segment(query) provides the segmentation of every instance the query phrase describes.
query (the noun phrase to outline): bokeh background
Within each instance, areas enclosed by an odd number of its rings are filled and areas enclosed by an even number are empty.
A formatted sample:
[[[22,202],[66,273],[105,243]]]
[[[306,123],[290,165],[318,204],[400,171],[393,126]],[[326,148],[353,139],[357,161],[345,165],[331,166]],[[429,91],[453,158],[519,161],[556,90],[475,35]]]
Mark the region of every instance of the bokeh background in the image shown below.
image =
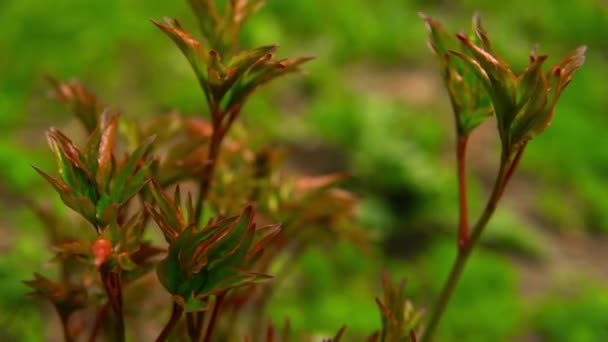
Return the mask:
[[[427,34],[417,12],[422,11],[442,21],[453,32],[469,28],[471,15],[478,9],[496,47],[516,70],[522,70],[535,43],[553,62],[581,44],[588,45],[587,61],[561,98],[552,127],[529,145],[522,163],[485,235],[481,248],[473,256],[440,328],[440,341],[608,341],[608,84],[608,2],[601,0],[424,1],[384,0],[268,0],[266,5],[249,23],[242,34],[243,47],[280,43],[279,56],[316,55],[316,60],[305,67],[310,75],[281,80],[261,91],[246,107],[243,117],[256,140],[281,143],[292,151],[290,165],[304,175],[347,170],[353,177],[344,186],[361,196],[360,222],[373,236],[374,251],[369,256],[347,243],[339,242],[329,251],[311,249],[293,268],[303,286],[278,290],[273,300],[272,315],[279,322],[288,315],[295,329],[321,333],[334,332],[345,322],[353,339],[379,328],[380,322],[373,298],[380,295],[378,280],[382,267],[408,279],[408,293],[417,307],[430,307],[454,259],[457,210],[452,116],[433,56],[425,45]],[[148,19],[166,16],[179,18],[192,32],[197,27],[185,1],[83,0],[0,1],[0,251],[0,338],[30,341],[53,340],[55,318],[43,313],[38,303],[22,297],[27,290],[21,282],[40,268],[44,273],[51,255],[42,224],[13,194],[22,192],[60,207],[56,194],[31,170],[30,163],[51,169],[51,158],[43,133],[49,125],[64,127],[77,125],[63,107],[48,100],[46,74],[62,79],[79,78],[124,115],[142,120],[172,108],[194,115],[204,115],[203,98],[188,64],[175,47]],[[492,120],[475,132],[470,148],[470,202],[472,218],[480,212],[497,168],[498,147]]]

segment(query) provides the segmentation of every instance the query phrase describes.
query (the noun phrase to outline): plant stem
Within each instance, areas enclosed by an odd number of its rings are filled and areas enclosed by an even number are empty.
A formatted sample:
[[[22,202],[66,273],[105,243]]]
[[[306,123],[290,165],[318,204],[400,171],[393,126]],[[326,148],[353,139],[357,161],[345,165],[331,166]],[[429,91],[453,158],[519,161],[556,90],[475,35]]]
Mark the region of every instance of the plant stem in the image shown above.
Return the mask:
[[[508,165],[510,165],[506,173],[503,186],[503,187],[500,194],[501,196],[507,183],[509,182],[518,166],[523,155],[523,153],[527,145],[527,141],[518,148],[513,159],[513,161]]]
[[[203,211],[203,207],[210,188],[215,169],[216,163],[218,157],[222,140],[221,136],[217,133],[215,128],[209,147],[208,154],[208,162],[203,169],[201,183],[200,181],[198,192],[198,198],[195,209],[194,218],[195,225],[199,225],[201,215]]]
[[[223,293],[218,294],[215,301],[212,313],[206,332],[205,337],[203,341],[206,342],[211,342],[211,341],[216,324],[218,315],[225,296],[225,292],[221,292]]]
[[[178,322],[184,310],[182,306],[174,302],[173,304],[172,311],[169,321],[167,323],[156,340],[156,342],[161,342],[166,340],[175,326]]]
[[[205,322],[205,317],[206,311],[201,311],[197,312],[194,320],[195,324],[196,338],[197,341],[199,339],[201,334],[202,334],[202,330],[204,326]],[[209,302],[208,297],[203,300],[205,305],[206,307],[208,303]]]
[[[187,330],[188,334],[192,342],[193,341],[198,341],[199,333],[198,335],[199,329],[197,329],[197,320],[196,315],[189,313],[186,314]]]
[[[466,149],[469,136],[467,135],[460,135],[458,139],[457,148],[457,174],[458,180],[459,202],[459,217],[458,240],[458,247],[460,251],[466,246],[468,239],[468,214],[466,176]]]
[[[208,195],[211,185],[224,134],[221,122],[221,110],[214,106],[210,106],[212,114],[212,122],[213,130],[208,150],[207,164],[203,167],[202,175],[198,190],[198,198],[195,205],[194,216],[194,225],[199,226],[205,202]],[[203,317],[201,313],[197,313],[187,312],[186,316],[188,327],[188,334],[192,341],[197,341],[200,335],[202,328]]]
[[[509,161],[507,155],[503,153],[497,177],[493,187],[492,193],[481,216],[474,227],[471,235],[464,247],[459,249],[457,257],[451,270],[448,278],[441,291],[439,298],[433,310],[427,327],[422,338],[421,342],[428,342],[432,341],[433,335],[459,281],[467,261],[471,253],[479,240],[482,233],[493,214],[506,185],[507,175],[513,173],[508,171],[512,165]]]
[[[108,300],[99,310],[90,336],[88,341],[93,342],[95,341],[100,330],[103,322],[106,319],[108,311],[110,306],[110,302]]]
[[[116,317],[117,325],[115,330],[116,336],[116,341],[122,342],[125,341],[125,331],[123,311],[122,288],[120,273],[104,270],[102,267],[101,273],[102,281],[109,300]]]
[[[60,318],[65,342],[72,342],[73,340],[69,330],[69,316],[71,315],[60,313],[59,314]]]
[[[211,106],[213,131],[208,151],[208,162],[203,169],[202,176],[198,191],[198,199],[195,206],[194,219],[195,226],[199,225],[205,202],[209,192],[220,152],[223,139],[231,127],[234,121],[240,112],[240,106],[236,106],[224,114],[219,107]],[[204,317],[204,313],[187,313],[188,327],[189,335],[193,341],[198,340],[203,327]],[[225,125],[222,123],[223,119],[227,114],[228,120]],[[189,328],[192,323],[194,327],[193,331]]]

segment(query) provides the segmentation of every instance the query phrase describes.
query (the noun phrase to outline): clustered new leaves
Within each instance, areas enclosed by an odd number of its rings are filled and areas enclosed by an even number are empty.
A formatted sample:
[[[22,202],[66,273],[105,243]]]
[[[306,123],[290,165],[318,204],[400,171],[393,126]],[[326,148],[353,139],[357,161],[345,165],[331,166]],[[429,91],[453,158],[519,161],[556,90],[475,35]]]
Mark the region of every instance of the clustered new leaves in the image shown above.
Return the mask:
[[[35,168],[56,190],[65,204],[86,219],[96,229],[96,239],[66,242],[54,247],[56,261],[64,266],[75,261],[80,266],[85,265],[85,272],[66,267],[61,282],[54,282],[38,274],[26,284],[34,289],[33,295],[53,302],[68,326],[67,317],[76,310],[90,306],[87,295],[92,284],[103,285],[107,296],[106,307],[111,307],[115,314],[116,340],[125,339],[122,287],[156,266],[158,280],[172,296],[175,304],[173,315],[158,339],[165,339],[185,309],[193,319],[192,311],[206,310],[209,303],[213,303],[213,317],[224,299],[237,308],[251,300],[262,313],[265,297],[241,298],[250,294],[251,285],[271,278],[269,267],[283,254],[296,256],[320,240],[333,240],[346,236],[364,246],[365,234],[353,229],[355,196],[333,187],[344,175],[304,177],[292,182],[271,183],[273,165],[260,162],[265,157],[251,159],[246,145],[236,149],[223,161],[219,156],[223,140],[247,99],[258,87],[284,75],[301,72],[300,66],[312,58],[275,59],[276,44],[242,51],[238,47],[238,37],[243,22],[264,3],[260,0],[228,0],[224,11],[220,13],[213,0],[190,0],[204,38],[199,40],[189,33],[174,19],[154,23],[174,41],[190,63],[202,88],[210,110],[211,122],[183,117],[177,113],[158,118],[147,129],[123,120],[119,131],[119,115],[106,109],[100,114],[102,106],[95,96],[78,82],[62,83],[52,79],[55,87],[54,97],[68,104],[89,135],[81,149],[59,130],[52,128],[47,134],[50,146],[55,155],[59,177],[55,177]],[[225,175],[234,171],[236,158],[241,165],[254,171],[249,180],[243,177],[243,184],[229,184],[213,180],[216,164]],[[168,245],[166,251],[143,241],[143,233],[149,217],[157,223]],[[200,181],[196,206],[189,192],[183,204],[179,183],[185,180]],[[393,300],[400,305],[402,297],[390,297],[381,310],[386,314],[404,316]],[[118,158],[118,134],[123,134],[134,151]],[[195,319],[188,332],[192,340],[198,340],[204,320]],[[204,226],[200,222],[203,199],[214,217]],[[291,228],[288,233],[275,224],[258,226],[257,222],[278,222],[287,222]],[[258,202],[263,214],[257,219],[252,202]],[[212,336],[213,323],[206,327],[206,341]],[[332,341],[339,341],[345,332],[343,326]],[[75,284],[75,272],[81,272],[82,283]],[[176,184],[173,196],[168,195],[166,189]],[[99,272],[99,280],[88,273],[91,269]],[[157,263],[152,257],[162,253],[164,258]],[[331,239],[319,237],[320,233],[329,233]],[[100,309],[99,324],[105,319]],[[94,327],[91,339],[95,338],[97,332]],[[236,146],[240,142],[226,141]],[[393,329],[387,325],[382,331]]]
[[[430,36],[428,44],[438,59],[443,80],[448,91],[455,116],[458,135],[466,136],[489,116],[493,115],[493,110],[490,99],[487,95],[484,86],[475,73],[459,58],[453,55],[451,51],[459,50],[466,53],[463,45],[446,31],[439,22],[421,13],[420,16],[425,20]],[[473,30],[482,30],[479,17],[475,16],[473,22]]]
[[[530,63],[522,74],[515,73],[493,48],[490,40],[480,22],[478,14],[474,16],[473,34],[469,36],[460,33],[454,37],[445,32],[440,23],[428,17],[422,15],[427,24],[430,34],[429,44],[440,60],[440,66],[457,118],[458,130],[467,134],[479,124],[484,117],[494,113],[497,119],[498,131],[504,149],[508,154],[512,154],[534,137],[544,131],[551,123],[556,105],[562,91],[570,82],[573,75],[584,63],[586,46],[579,47],[546,71],[542,67],[548,56],[544,55],[538,56],[534,50],[530,57]]]
[[[149,138],[124,161],[117,161],[114,155],[115,138],[118,122],[118,115],[112,115],[107,112],[101,118],[101,124],[93,131],[83,149],[78,149],[69,138],[55,128],[51,128],[47,134],[49,144],[54,153],[58,165],[59,179],[51,176],[39,169],[35,168],[57,191],[66,205],[80,214],[86,219],[99,231],[110,223],[112,217],[118,214],[118,209],[144,186],[146,173],[152,160],[147,157],[153,138]]]
[[[98,124],[99,113],[102,109],[102,105],[94,94],[77,81],[72,81],[68,83],[63,83],[53,77],[49,77],[49,81],[53,84],[54,89],[51,95],[54,98],[67,104],[76,117],[80,120],[89,134],[94,131]]]
[[[247,19],[264,5],[265,0],[228,0],[223,15],[219,10],[214,0],[188,0],[191,7],[198,20],[200,29],[209,44],[223,55],[231,56],[238,47],[238,40],[241,27]]]
[[[153,23],[166,33],[180,49],[191,65],[204,92],[212,114],[215,120],[221,121],[219,117],[224,113],[229,113],[228,117],[239,111],[246,100],[256,88],[271,81],[277,77],[296,72],[301,72],[299,66],[312,58],[306,57],[290,59],[275,60],[273,56],[278,46],[274,45],[264,46],[235,53],[236,45],[236,38],[230,42],[231,49],[226,48],[224,33],[230,31],[229,37],[237,36],[240,29],[240,24],[245,17],[253,12],[256,5],[248,5],[248,1],[229,1],[226,12],[226,17],[221,18],[211,1],[196,1],[192,0],[193,7],[200,20],[203,33],[211,48],[207,49],[204,43],[198,40],[184,29],[176,19],[165,18],[165,24],[153,20]],[[218,31],[208,30],[208,22],[221,23],[220,27],[214,26]]]
[[[472,56],[457,54],[478,76],[487,91],[491,96],[498,124],[498,129],[504,148],[508,151],[513,152],[535,136],[543,132],[551,123],[556,105],[562,91],[570,82],[573,75],[583,64],[586,47],[583,46],[573,51],[560,61],[544,72],[542,66],[548,55],[537,56],[534,50],[530,56],[530,64],[520,76],[515,74],[492,49],[488,38],[483,30],[479,29],[475,32],[480,39],[481,44],[477,44],[470,39],[461,35],[457,36],[463,43]]]
[[[33,280],[23,282],[34,290],[28,294],[30,297],[42,299],[51,301],[58,313],[63,318],[68,318],[74,311],[86,307],[87,301],[87,290],[82,286],[68,285],[52,281],[49,279],[35,272]]]
[[[198,202],[194,210],[190,199],[188,213],[189,223],[185,222],[179,204],[179,195],[177,191],[172,202],[155,182],[152,191],[160,211],[148,208],[170,244],[168,257],[160,262],[158,269],[159,278],[167,290],[174,295],[176,302],[188,309],[197,308],[191,299],[202,300],[213,294],[217,294],[232,288],[248,284],[267,276],[243,269],[268,241],[278,233],[278,226],[256,229],[253,223],[253,208],[248,206],[240,215],[227,218],[221,217],[202,228],[195,227],[202,207],[202,201],[206,199],[216,166],[222,141],[239,113],[246,100],[256,88],[282,75],[300,71],[299,65],[310,59],[273,60],[273,55],[278,47],[273,45],[238,52],[238,38],[242,23],[262,5],[263,1],[229,0],[222,15],[213,1],[191,0],[190,4],[199,21],[203,41],[197,39],[185,30],[177,20],[165,18],[165,23],[152,21],[171,38],[182,52],[192,67],[203,91],[211,114],[211,123],[207,161],[201,172],[201,181]],[[262,234],[256,242],[255,237]]]
[[[240,215],[212,220],[204,227],[198,228],[192,223],[185,220],[181,208],[178,187],[172,200],[156,183],[152,181],[152,190],[159,210],[148,205],[148,210],[161,229],[169,245],[168,256],[158,264],[157,272],[159,279],[165,288],[173,295],[176,302],[189,310],[204,309],[199,303],[211,295],[271,278],[271,276],[244,269],[266,246],[280,230],[278,224],[257,228],[254,222],[254,210],[252,206],[247,206]],[[191,199],[187,205],[189,218],[193,212]]]
[[[376,302],[380,310],[382,325],[381,331],[371,336],[368,342],[391,342],[395,341],[416,342],[419,335],[422,311],[415,310],[411,302],[406,299],[405,292],[405,280],[402,280],[398,283],[394,283],[387,272],[383,272],[382,278],[383,294],[383,300],[376,298]]]

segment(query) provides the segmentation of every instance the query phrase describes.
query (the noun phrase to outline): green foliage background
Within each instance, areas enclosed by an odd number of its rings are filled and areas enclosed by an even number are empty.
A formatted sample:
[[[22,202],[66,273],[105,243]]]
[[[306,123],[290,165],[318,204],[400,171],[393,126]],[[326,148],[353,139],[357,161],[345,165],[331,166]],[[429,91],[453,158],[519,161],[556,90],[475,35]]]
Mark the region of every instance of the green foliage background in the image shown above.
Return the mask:
[[[420,10],[442,21],[452,32],[468,28],[471,14],[480,9],[491,39],[516,70],[522,70],[532,45],[539,42],[541,52],[551,55],[550,63],[581,44],[589,45],[587,62],[561,98],[552,127],[529,145],[522,167],[490,227],[482,250],[474,255],[441,328],[441,341],[500,341],[539,337],[554,341],[601,341],[608,337],[608,274],[606,270],[608,221],[608,85],[608,3],[602,0],[478,1],[349,0],[337,1],[302,0],[268,0],[265,8],[247,25],[242,40],[245,47],[279,42],[281,56],[314,55],[318,58],[307,67],[309,77],[285,79],[266,89],[248,105],[243,116],[258,141],[276,141],[294,148],[293,162],[306,174],[347,169],[354,177],[346,186],[362,195],[361,221],[378,236],[375,253],[371,257],[341,243],[330,252],[312,251],[294,269],[306,279],[278,291],[271,309],[277,322],[290,315],[295,329],[331,333],[346,322],[353,337],[362,335],[380,326],[373,298],[379,294],[379,269],[386,264],[395,276],[406,275],[412,298],[418,306],[430,306],[454,259],[456,206],[451,114],[432,55],[425,46],[426,32],[416,12]],[[14,191],[42,198],[52,194],[29,165],[51,165],[42,132],[50,125],[69,128],[74,122],[62,107],[47,100],[45,74],[64,79],[79,77],[107,102],[122,110],[127,116],[144,119],[173,107],[193,115],[202,115],[203,99],[194,76],[178,50],[147,19],[174,16],[194,32],[195,25],[185,1],[131,1],[29,0],[0,2],[0,203],[3,215],[0,232],[0,341],[17,336],[20,340],[39,341],[52,335],[49,310],[21,297],[26,290],[21,282],[50,258],[42,227],[22,203],[12,200]],[[470,156],[472,182],[472,213],[479,212],[496,165],[496,143],[491,122],[474,138]]]

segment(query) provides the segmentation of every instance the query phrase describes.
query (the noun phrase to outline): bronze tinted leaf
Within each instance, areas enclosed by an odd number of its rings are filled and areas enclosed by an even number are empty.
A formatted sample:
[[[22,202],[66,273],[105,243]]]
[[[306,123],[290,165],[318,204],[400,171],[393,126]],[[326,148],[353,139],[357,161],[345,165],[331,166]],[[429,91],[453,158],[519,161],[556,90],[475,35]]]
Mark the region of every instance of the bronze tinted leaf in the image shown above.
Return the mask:
[[[101,132],[101,135],[99,139],[97,158],[97,169],[96,180],[100,189],[108,189],[108,186],[112,171],[113,161],[113,154],[115,143],[115,138],[118,122],[118,115],[115,115],[109,118],[108,122]]]
[[[64,204],[79,213],[95,226],[97,223],[96,214],[96,210],[95,206],[90,199],[72,194],[71,188],[67,185],[59,180],[47,174],[38,168],[34,167],[37,172],[52,185],[59,194]]]
[[[71,106],[74,113],[83,124],[89,133],[93,132],[96,127],[100,111],[99,112],[100,103],[95,95],[78,81],[74,80],[68,83],[64,83],[52,77],[49,77],[50,82],[52,83],[55,89],[51,96]]]

